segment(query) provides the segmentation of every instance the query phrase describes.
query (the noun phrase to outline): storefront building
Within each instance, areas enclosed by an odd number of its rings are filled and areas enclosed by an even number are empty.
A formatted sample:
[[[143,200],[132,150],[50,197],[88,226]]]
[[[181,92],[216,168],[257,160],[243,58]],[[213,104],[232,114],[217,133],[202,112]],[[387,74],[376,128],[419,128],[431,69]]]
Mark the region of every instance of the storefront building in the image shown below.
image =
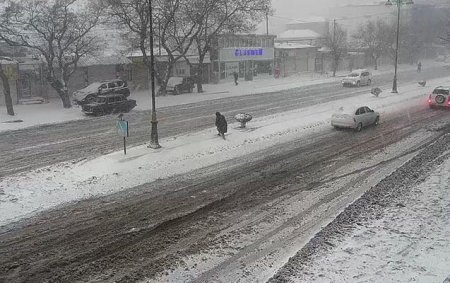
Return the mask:
[[[274,57],[274,42],[275,36],[271,35],[220,35],[216,40],[211,53],[211,60],[213,63],[213,74],[212,72],[213,81],[228,80],[232,79],[234,73],[238,73],[240,78],[247,80],[253,80],[254,76],[269,75],[273,75]]]

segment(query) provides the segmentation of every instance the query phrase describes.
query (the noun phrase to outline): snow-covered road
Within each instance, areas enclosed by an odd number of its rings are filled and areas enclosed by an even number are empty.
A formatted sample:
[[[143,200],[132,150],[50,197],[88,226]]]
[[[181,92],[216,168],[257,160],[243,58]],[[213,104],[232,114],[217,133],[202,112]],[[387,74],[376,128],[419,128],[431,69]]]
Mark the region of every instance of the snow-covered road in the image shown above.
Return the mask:
[[[248,93],[244,91],[225,95],[207,95],[195,94],[199,97],[177,96],[162,97],[164,103],[158,104],[158,126],[160,138],[168,138],[198,131],[210,129],[214,122],[214,112],[219,111],[225,114],[229,122],[233,122],[233,116],[241,112],[249,113],[257,118],[352,97],[359,97],[364,101],[371,98],[370,87],[354,88],[342,88],[335,80],[324,84],[314,84],[292,89],[284,89],[280,86],[263,89],[267,91],[274,90],[270,93]],[[59,124],[53,124],[16,131],[4,132],[0,135],[0,146],[2,150],[0,154],[0,177],[42,167],[64,161],[87,159],[120,150],[123,143],[114,130],[117,117],[113,115],[97,118],[91,118]],[[128,140],[129,145],[138,145],[148,142],[150,134],[150,116],[148,111],[135,111],[124,116],[130,123],[130,132],[131,136]],[[445,76],[448,72],[440,65],[428,67],[420,76],[428,79],[427,88],[411,88],[424,94],[433,90],[434,84],[431,79]],[[418,74],[412,70],[402,72],[400,87],[406,101],[409,98],[407,84],[417,85]],[[379,86],[384,90],[383,97],[390,97],[392,74],[381,74],[376,77],[374,85]],[[167,146],[162,142],[163,147]]]
[[[404,93],[400,95],[385,94],[377,98],[368,94],[342,99],[336,99],[337,94],[330,94],[333,100],[312,106],[262,117],[257,117],[244,129],[240,129],[237,123],[231,124],[226,141],[217,140],[215,128],[209,128],[203,131],[170,137],[162,140],[163,148],[156,151],[149,150],[146,145],[130,148],[126,156],[120,151],[94,159],[77,162],[65,162],[28,172],[5,177],[0,182],[0,200],[2,204],[0,211],[0,225],[4,224],[65,203],[96,196],[109,194],[128,189],[163,178],[185,173],[262,150],[306,136],[312,132],[329,128],[331,114],[342,106],[365,105],[377,110],[382,114],[381,122],[391,114],[419,106],[425,109],[427,97],[424,93],[424,89],[411,85],[403,88]],[[29,150],[51,149],[66,142],[62,140],[48,144],[36,145]],[[445,80],[430,81],[430,84],[439,85]]]
[[[440,283],[445,281],[450,272],[450,185],[450,145],[450,133],[427,148],[391,175],[375,186],[363,197],[350,206],[330,224],[318,234],[272,278],[271,282],[433,282]]]
[[[2,178],[1,206],[4,224],[69,201],[81,201],[38,215],[34,218],[0,228],[0,268],[0,278],[15,281],[136,281],[177,282],[181,281],[258,282],[268,279],[340,212],[370,189],[433,143],[448,130],[450,112],[428,110],[426,103],[426,90],[413,84],[402,88],[405,92],[399,95],[385,94],[378,98],[365,94],[352,93],[340,100],[325,100],[318,105],[308,107],[307,101],[301,101],[289,111],[270,113],[266,116],[257,116],[248,126],[248,131],[240,131],[232,124],[226,141],[217,138],[212,127],[197,132],[164,138],[164,148],[153,153],[144,146],[133,148],[125,158],[120,152],[77,163],[63,163],[29,172],[18,173]],[[379,127],[369,129],[357,134],[350,131],[335,132],[328,124],[331,112],[341,106],[360,104],[361,102],[382,112],[382,122]],[[440,84],[444,81],[435,80],[430,85]]]

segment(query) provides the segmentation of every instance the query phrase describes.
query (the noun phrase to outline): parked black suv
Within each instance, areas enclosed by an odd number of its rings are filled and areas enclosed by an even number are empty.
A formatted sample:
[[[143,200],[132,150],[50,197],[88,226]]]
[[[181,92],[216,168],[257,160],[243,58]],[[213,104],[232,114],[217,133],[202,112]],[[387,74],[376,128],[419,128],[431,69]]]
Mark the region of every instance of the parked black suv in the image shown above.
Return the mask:
[[[193,78],[189,77],[170,77],[166,87],[166,92],[169,93],[173,93],[174,95],[181,94],[185,92],[192,93],[194,88],[195,81]]]
[[[127,99],[124,95],[120,94],[109,94],[105,95],[98,95],[89,103],[82,105],[82,110],[84,114],[98,116],[115,113],[125,113],[131,111],[136,105],[136,101],[131,99]]]
[[[101,82],[97,82],[93,83],[88,86],[73,93],[73,100],[76,104],[81,105],[91,102],[95,97],[99,95],[116,94],[121,94],[127,97],[130,95],[130,91],[128,87],[127,82],[119,79],[115,79],[113,80],[105,81]]]

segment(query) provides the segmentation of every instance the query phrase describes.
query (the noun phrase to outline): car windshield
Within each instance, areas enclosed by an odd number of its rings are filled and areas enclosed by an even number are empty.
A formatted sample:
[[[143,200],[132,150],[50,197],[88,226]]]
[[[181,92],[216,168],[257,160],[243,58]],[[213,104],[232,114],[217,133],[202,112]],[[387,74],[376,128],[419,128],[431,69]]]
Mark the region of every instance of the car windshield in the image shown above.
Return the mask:
[[[171,77],[168,82],[169,87],[170,86],[174,86],[178,84],[181,84],[183,82],[183,78],[181,77]]]
[[[433,95],[434,94],[449,95],[449,90],[447,89],[436,89],[433,91]]]
[[[84,88],[78,91],[81,91],[79,92],[89,93],[93,93],[97,92],[99,87],[100,87],[101,83],[93,83]]]
[[[96,97],[95,100],[95,102],[100,103],[105,103],[106,101],[106,97]]]
[[[0,1],[0,283],[34,282],[220,282],[229,283],[415,282],[450,283],[450,53],[450,0],[11,0]]]

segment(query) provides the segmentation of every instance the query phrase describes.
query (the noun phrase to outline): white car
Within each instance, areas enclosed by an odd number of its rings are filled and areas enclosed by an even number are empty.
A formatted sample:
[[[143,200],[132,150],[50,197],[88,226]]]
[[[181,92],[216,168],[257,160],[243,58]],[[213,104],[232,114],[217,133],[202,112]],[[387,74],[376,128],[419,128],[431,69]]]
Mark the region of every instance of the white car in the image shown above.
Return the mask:
[[[349,75],[348,75],[344,78],[343,78],[341,82],[344,87],[347,86],[352,86],[359,87],[363,85],[367,85],[367,86],[371,85],[372,81],[372,74],[366,69],[360,69],[352,71]]]
[[[450,87],[447,87],[441,86],[436,88],[435,88],[429,97],[428,102],[430,108],[445,107],[450,107]]]
[[[366,106],[350,108],[345,109],[341,107],[338,112],[333,114],[331,121],[331,125],[337,129],[344,128],[350,128],[360,132],[363,127],[374,125],[378,125],[380,118],[380,114]]]

